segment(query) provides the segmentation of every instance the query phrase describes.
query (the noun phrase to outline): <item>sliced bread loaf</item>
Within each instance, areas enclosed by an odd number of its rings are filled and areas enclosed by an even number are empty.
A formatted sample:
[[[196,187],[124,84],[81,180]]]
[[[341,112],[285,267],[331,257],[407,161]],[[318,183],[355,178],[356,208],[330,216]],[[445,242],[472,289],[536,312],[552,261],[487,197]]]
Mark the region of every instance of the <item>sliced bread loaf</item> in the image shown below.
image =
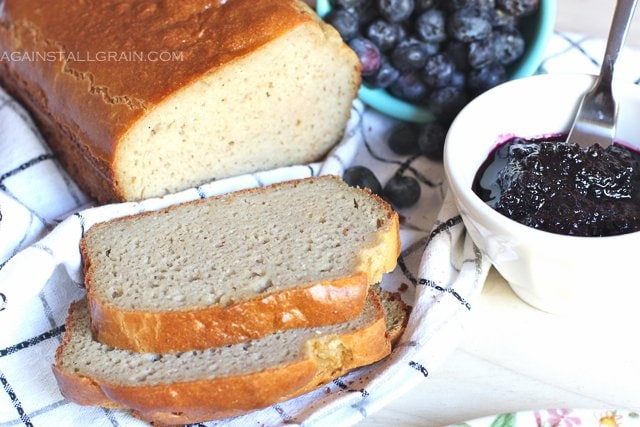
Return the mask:
[[[263,188],[251,189],[116,220],[94,226],[82,240],[81,245],[93,330],[97,340],[113,347],[145,352],[166,352],[208,348],[260,337],[279,330],[339,323],[356,316],[363,306],[369,284],[378,282],[384,273],[395,267],[400,248],[398,217],[388,204],[367,191],[350,187],[338,178],[329,176],[286,182]]]
[[[70,309],[63,344],[57,349],[53,371],[61,391],[65,397],[79,404],[129,408],[142,419],[159,424],[192,423],[238,415],[294,397],[313,389],[355,368],[378,361],[389,354],[391,347],[386,331],[383,308],[376,294],[371,291],[364,307],[358,316],[344,323],[316,328],[294,329],[276,333],[260,339],[238,344],[205,350],[166,354],[139,353],[115,349],[92,339],[88,307],[84,301],[74,303]]]
[[[161,1],[103,0],[95,3],[73,0],[0,0],[0,51],[12,60],[0,60],[0,83],[29,109],[60,162],[87,192],[101,202],[144,199],[230,176],[318,160],[341,138],[360,82],[359,61],[334,29],[317,17],[309,7],[299,0],[213,0]]]

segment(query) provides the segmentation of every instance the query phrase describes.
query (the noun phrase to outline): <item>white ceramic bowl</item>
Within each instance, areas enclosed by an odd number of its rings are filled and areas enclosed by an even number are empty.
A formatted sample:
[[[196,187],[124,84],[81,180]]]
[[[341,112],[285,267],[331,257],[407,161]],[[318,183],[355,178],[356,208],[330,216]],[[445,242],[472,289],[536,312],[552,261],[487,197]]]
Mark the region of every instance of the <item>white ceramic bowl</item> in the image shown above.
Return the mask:
[[[495,267],[521,299],[542,310],[555,313],[572,311],[593,310],[596,316],[602,307],[635,307],[640,300],[640,232],[608,237],[583,237],[559,235],[534,229],[518,223],[500,214],[484,203],[472,190],[472,184],[477,171],[495,146],[510,136],[533,137],[568,131],[580,97],[593,84],[594,76],[567,74],[551,74],[524,78],[508,82],[493,89],[478,97],[465,107],[454,121],[447,136],[444,155],[445,173],[465,225],[472,239],[488,256]],[[617,139],[640,150],[640,87],[630,83],[616,82],[614,88],[619,107]]]

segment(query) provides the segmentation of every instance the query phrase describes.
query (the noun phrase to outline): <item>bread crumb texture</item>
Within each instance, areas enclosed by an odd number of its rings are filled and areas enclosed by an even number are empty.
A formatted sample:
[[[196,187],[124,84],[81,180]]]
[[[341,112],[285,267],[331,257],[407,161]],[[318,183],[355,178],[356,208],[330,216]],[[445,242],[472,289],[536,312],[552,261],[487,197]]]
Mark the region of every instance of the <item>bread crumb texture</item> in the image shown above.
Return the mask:
[[[213,170],[216,179],[293,164],[304,164],[320,159],[338,141],[344,130],[356,86],[348,56],[335,55],[338,46],[325,42],[315,23],[299,27],[258,50],[210,73],[174,95],[148,113],[144,120],[133,126],[118,147],[114,168],[117,180],[128,198],[137,199],[172,192],[187,186],[194,186],[210,180]]]
[[[288,182],[181,205],[160,211],[125,218],[94,226],[83,240],[83,260],[86,265],[85,280],[93,297],[125,310],[155,311],[186,310],[218,304],[225,305],[256,296],[329,280],[352,276],[363,271],[371,276],[371,283],[395,265],[397,242],[397,217],[386,204],[363,190],[349,187],[337,177],[325,177]]]

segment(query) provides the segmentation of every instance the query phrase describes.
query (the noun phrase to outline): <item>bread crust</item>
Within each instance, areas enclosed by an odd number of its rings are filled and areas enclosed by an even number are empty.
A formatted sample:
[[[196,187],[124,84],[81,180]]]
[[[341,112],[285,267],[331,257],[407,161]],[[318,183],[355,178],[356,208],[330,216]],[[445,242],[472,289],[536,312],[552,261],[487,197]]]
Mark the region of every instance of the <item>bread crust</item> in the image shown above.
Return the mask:
[[[262,337],[270,333],[288,329],[318,326],[340,323],[355,317],[363,307],[366,298],[368,283],[366,274],[361,273],[351,277],[317,283],[266,295],[225,306],[217,305],[201,309],[159,312],[137,311],[123,311],[96,298],[91,292],[91,281],[87,282],[93,333],[96,340],[114,347],[141,352],[163,353],[217,347]]]
[[[61,359],[64,347],[70,342],[75,320],[72,314],[77,303],[72,304],[67,321],[67,328],[61,346],[57,349],[53,371],[62,395],[78,404],[131,409],[135,416],[158,425],[170,425],[200,422],[239,415],[299,396],[353,369],[379,361],[390,353],[391,345],[386,335],[385,316],[379,299],[373,292],[371,296],[376,312],[375,320],[359,329],[342,334],[328,335],[307,341],[305,356],[294,363],[244,375],[167,384],[128,386],[86,376],[66,370]]]
[[[198,81],[204,75],[230,65],[301,25],[311,25],[318,31],[326,31],[325,25],[301,2],[293,0],[255,0],[167,2],[123,0],[94,2],[90,5],[72,0],[60,0],[54,3],[35,0],[4,0],[0,16],[0,54],[17,55],[46,55],[47,60],[0,60],[0,83],[27,108],[60,162],[83,189],[100,203],[119,202],[126,198],[115,177],[114,164],[120,142],[133,125],[177,91]],[[184,60],[164,61],[122,60],[96,60],[107,54],[128,55],[147,52],[178,54]],[[354,98],[360,81],[358,76],[353,89]],[[351,55],[345,45],[343,54]]]
[[[364,305],[369,285],[380,281],[384,273],[391,271],[395,268],[401,247],[398,215],[386,201],[364,188],[364,191],[384,210],[388,224],[386,232],[379,232],[377,244],[362,253],[358,269],[352,276],[312,283],[238,302],[227,306],[213,305],[206,308],[156,312],[137,310],[124,310],[101,299],[94,290],[91,256],[84,239],[79,242],[91,316],[92,330],[97,340],[113,347],[135,351],[159,353],[207,348],[235,343],[259,337],[279,330],[341,323],[356,316]],[[331,179],[342,182],[336,175],[287,181],[260,188],[249,188],[217,197],[240,199],[249,192],[266,193],[271,189],[317,179]],[[123,221],[136,216],[126,216],[112,221]],[[177,209],[177,204],[161,210],[166,211]],[[205,199],[186,203],[206,203]],[[137,215],[154,215],[154,212],[145,212]],[[93,232],[93,228],[88,231],[87,236]]]

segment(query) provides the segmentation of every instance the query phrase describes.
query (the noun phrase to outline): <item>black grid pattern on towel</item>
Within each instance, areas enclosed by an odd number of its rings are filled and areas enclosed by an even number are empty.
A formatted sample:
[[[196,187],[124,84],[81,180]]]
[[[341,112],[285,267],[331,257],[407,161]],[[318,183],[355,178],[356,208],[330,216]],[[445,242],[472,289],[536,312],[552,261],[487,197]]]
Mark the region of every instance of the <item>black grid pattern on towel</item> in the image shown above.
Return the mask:
[[[45,289],[40,293],[39,305],[28,309],[42,312],[40,324],[23,331],[22,340],[0,349],[0,427],[42,425],[52,425],[54,419],[62,420],[70,425],[78,425],[87,418],[78,415],[79,410],[60,395],[52,375],[33,374],[49,371],[54,351],[60,343],[69,301],[62,300],[55,295],[60,289]],[[412,175],[421,182],[426,194],[434,194],[441,200],[443,196],[442,177],[424,169],[431,164],[417,157],[405,158],[391,155],[384,147],[365,138],[365,146],[358,155],[356,162],[368,165],[383,177],[388,177],[398,173]],[[561,71],[598,72],[600,58],[592,53],[594,40],[586,37],[555,33],[552,46],[540,69],[541,73]],[[399,265],[399,275],[395,276],[396,282],[407,281],[414,286],[420,285],[417,269],[419,256],[430,239],[450,226],[459,225],[459,216],[445,222],[432,232],[421,223],[403,222],[403,229],[419,234],[411,246],[402,252]],[[44,152],[36,154],[18,165],[3,169],[0,158],[0,189],[22,202],[21,196],[13,190],[10,180],[22,175],[37,174],[36,168],[39,164],[54,160],[53,154]],[[104,425],[120,426],[134,422],[124,411],[97,409],[86,409],[104,417]],[[333,382],[333,387],[366,397],[369,392],[364,388],[355,388],[339,380]],[[409,367],[417,376],[428,378],[428,367],[417,361],[410,361]],[[282,424],[295,422],[295,416],[290,414],[279,404],[272,408],[280,415]],[[82,291],[69,279],[59,279],[70,291],[80,296]],[[0,98],[0,109],[13,108],[13,101],[7,98]],[[10,301],[3,299],[4,295],[0,294],[0,315]],[[36,210],[31,212],[43,222],[50,223],[50,218],[41,218]],[[640,66],[633,80],[640,84]],[[361,131],[367,134],[366,123],[361,125]],[[82,217],[78,215],[80,227],[84,227]],[[199,188],[199,195],[205,196]],[[71,194],[77,190],[70,189]]]

